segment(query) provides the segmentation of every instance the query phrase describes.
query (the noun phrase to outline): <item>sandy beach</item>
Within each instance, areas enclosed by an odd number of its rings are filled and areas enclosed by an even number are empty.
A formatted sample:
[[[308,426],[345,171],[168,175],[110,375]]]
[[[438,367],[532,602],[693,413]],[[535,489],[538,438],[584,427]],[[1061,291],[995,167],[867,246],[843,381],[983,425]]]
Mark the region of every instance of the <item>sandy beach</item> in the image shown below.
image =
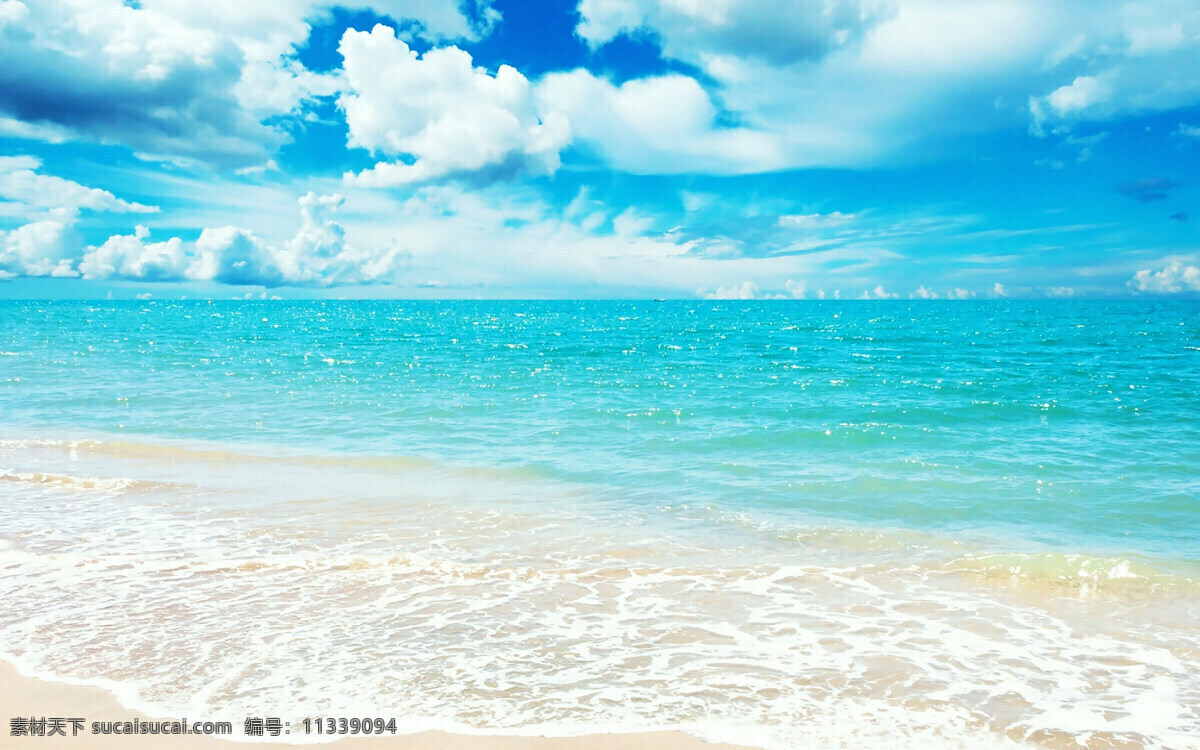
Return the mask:
[[[92,734],[92,721],[129,721],[148,718],[121,705],[114,695],[102,689],[51,682],[21,675],[11,664],[0,662],[0,703],[6,726],[1,747],[71,748],[78,750],[175,747],[186,748],[229,748],[234,740],[210,736],[181,735],[177,736],[143,735],[124,736]],[[439,732],[423,732],[418,734],[377,737],[348,737],[329,744],[349,750],[431,750],[435,748],[450,750],[598,750],[602,748],[629,750],[734,750],[735,746],[724,744],[710,744],[680,732],[664,732],[594,735],[574,737],[497,737],[456,735]],[[40,737],[11,737],[11,718],[81,717],[87,719],[78,736],[71,736],[71,723],[66,724],[66,736]],[[289,742],[269,742],[271,748],[313,747]],[[234,738],[243,737],[241,722],[234,722]]]

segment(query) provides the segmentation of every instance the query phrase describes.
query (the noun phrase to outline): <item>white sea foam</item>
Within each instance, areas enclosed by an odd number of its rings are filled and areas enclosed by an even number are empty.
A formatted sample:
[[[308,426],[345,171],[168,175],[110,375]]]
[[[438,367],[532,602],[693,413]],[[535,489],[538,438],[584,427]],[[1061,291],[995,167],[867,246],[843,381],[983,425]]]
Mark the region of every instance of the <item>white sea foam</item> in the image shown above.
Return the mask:
[[[169,484],[118,477],[85,477],[39,472],[19,472],[0,470],[0,481],[29,484],[58,488],[64,491],[109,493],[131,491],[144,491],[169,488]]]
[[[867,533],[829,529],[789,535],[754,523],[668,512],[622,514],[569,488],[482,472],[453,472],[409,463],[220,459],[215,452],[172,452],[170,462],[151,449],[69,451],[26,442],[5,454],[17,481],[0,483],[6,513],[0,520],[0,592],[22,605],[0,614],[0,642],[23,671],[106,686],[131,706],[162,716],[282,715],[295,724],[305,716],[378,715],[403,717],[405,732],[433,728],[484,733],[553,734],[680,728],[709,739],[772,747],[1007,747],[1108,737],[1160,748],[1180,747],[1200,732],[1200,645],[1194,592],[1138,603],[1104,618],[1106,603],[986,586],[990,570],[1037,569],[1039,562],[980,555],[935,564],[907,554],[920,540],[907,539],[872,550]],[[1117,561],[1098,576],[1123,582],[1144,574],[1134,563]],[[1087,577],[1099,568],[1089,557],[1046,563]],[[118,472],[154,489],[130,493],[124,479],[103,483]],[[34,477],[92,478],[63,485]]]

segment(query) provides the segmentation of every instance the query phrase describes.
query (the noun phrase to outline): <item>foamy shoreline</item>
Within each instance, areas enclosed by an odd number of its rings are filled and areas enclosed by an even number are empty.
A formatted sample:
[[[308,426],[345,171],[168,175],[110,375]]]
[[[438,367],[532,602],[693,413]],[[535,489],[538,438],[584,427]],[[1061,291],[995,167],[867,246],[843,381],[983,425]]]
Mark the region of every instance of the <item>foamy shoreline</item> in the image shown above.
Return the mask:
[[[229,748],[247,745],[224,737],[191,735],[92,735],[92,721],[134,721],[149,718],[123,706],[111,692],[98,688],[49,681],[20,674],[11,663],[0,661],[0,704],[6,724],[13,718],[81,717],[87,720],[77,737],[71,736],[72,726],[68,721],[65,726],[66,736],[38,737],[10,736],[11,725],[4,728],[4,747],[68,747],[80,750],[175,747],[200,748]],[[569,737],[540,737],[459,735],[433,731],[397,736],[347,737],[328,744],[349,750],[431,750],[435,748],[450,750],[595,750],[614,748],[625,750],[734,750],[736,746],[725,744],[711,744],[678,731],[620,734],[599,734]],[[318,747],[322,745],[256,741],[255,746],[268,745],[273,748]],[[234,738],[244,738],[241,723],[234,722]]]

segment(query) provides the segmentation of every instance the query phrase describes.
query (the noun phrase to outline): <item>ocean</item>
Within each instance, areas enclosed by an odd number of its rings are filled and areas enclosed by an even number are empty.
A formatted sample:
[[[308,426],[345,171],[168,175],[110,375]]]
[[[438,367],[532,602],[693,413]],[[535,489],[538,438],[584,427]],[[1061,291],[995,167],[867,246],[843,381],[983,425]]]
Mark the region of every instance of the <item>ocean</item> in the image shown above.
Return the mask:
[[[1200,747],[1200,301],[759,302],[639,301],[186,301],[0,301],[0,656],[30,674],[113,689],[128,707],[196,719],[360,717],[396,717],[403,732],[434,728],[485,734],[569,734],[675,728],[709,739],[774,748]]]

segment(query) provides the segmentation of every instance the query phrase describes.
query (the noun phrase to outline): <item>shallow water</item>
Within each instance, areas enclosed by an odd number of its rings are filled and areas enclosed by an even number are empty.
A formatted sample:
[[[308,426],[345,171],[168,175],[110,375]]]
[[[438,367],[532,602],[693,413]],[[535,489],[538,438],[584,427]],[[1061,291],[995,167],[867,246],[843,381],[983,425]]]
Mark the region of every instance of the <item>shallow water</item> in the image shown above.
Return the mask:
[[[414,303],[410,302],[70,303],[0,302],[0,591],[25,605],[0,614],[0,648],[29,671],[108,685],[129,703],[166,715],[397,716],[404,727],[565,733],[674,726],[711,738],[775,747],[1186,746],[1200,733],[1200,315],[1197,303]]]

